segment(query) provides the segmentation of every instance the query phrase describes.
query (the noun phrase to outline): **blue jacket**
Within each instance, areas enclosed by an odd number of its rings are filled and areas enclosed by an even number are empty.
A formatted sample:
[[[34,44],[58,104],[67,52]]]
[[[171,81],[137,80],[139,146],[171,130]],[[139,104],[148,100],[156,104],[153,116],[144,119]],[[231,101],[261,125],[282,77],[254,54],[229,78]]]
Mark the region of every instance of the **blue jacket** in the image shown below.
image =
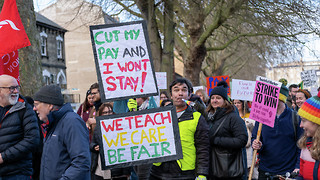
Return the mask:
[[[0,120],[0,152],[3,159],[4,163],[0,164],[0,176],[13,175],[25,175],[29,176],[32,175],[32,151],[38,146],[40,142],[39,129],[36,116],[30,105],[25,103],[20,95],[19,101],[14,105],[10,107],[5,107],[3,112],[4,116]]]
[[[303,133],[303,129],[299,127],[296,127],[297,133],[296,140],[295,137],[292,118],[292,111],[286,104],[286,108],[282,114],[278,117],[276,117],[275,121],[274,128],[264,125],[262,126],[262,130],[260,140],[262,143],[262,148],[258,151],[260,160],[259,168],[263,171],[271,173],[272,175],[279,174],[284,174],[287,172],[292,172],[295,168],[299,169],[299,165],[300,161],[299,159],[300,155],[300,150],[297,146],[297,141]],[[259,123],[257,121],[252,133],[252,142],[256,137],[257,131]]]
[[[64,104],[59,110],[53,111],[48,115],[49,123],[48,131],[46,136],[44,142],[43,152],[41,161],[40,180],[55,180],[59,179],[78,180],[90,180],[90,162],[89,137],[89,133],[84,121],[74,112],[70,104]]]

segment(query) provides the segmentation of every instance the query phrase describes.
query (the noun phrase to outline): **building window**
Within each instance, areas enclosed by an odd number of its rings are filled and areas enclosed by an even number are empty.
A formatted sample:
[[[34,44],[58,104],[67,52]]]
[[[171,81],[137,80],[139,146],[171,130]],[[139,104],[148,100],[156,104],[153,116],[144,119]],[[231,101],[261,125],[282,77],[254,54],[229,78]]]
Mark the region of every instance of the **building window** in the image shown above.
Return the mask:
[[[63,55],[62,57],[63,47],[62,48],[63,43],[63,39],[60,35],[56,37],[57,47],[57,57],[58,59],[62,59]]]
[[[47,35],[43,30],[40,34],[41,42],[40,40],[41,51],[41,55],[43,56],[47,56]]]
[[[62,57],[62,42],[61,41],[57,41],[57,56],[60,60]]]
[[[43,80],[45,85],[50,85],[50,77],[48,76],[43,76]]]

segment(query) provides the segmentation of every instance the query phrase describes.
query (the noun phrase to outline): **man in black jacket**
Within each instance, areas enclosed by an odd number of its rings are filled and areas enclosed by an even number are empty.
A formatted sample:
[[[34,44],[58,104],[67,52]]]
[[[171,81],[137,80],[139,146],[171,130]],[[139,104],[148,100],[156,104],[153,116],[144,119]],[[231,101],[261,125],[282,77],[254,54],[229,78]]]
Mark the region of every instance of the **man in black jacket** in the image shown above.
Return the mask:
[[[17,82],[16,79],[8,75],[0,75],[0,115],[1,119],[0,124],[0,179],[4,180],[8,179],[13,180],[22,180],[29,179],[32,174],[32,151],[37,148],[40,141],[39,129],[36,116],[30,105],[25,103],[25,99],[21,96],[19,96],[19,91],[20,87]]]

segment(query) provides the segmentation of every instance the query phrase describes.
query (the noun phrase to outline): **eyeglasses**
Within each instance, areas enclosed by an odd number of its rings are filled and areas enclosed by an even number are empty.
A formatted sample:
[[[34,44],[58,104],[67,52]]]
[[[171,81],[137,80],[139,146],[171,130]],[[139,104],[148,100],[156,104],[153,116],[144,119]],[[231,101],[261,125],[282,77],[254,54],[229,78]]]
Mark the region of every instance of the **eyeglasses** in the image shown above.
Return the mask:
[[[104,111],[103,110],[102,115],[108,115],[113,114],[113,111]]]
[[[7,88],[11,91],[9,92],[14,92],[14,91],[16,88],[18,92],[19,91],[21,87],[19,85],[17,86],[4,87],[0,87],[1,88]]]

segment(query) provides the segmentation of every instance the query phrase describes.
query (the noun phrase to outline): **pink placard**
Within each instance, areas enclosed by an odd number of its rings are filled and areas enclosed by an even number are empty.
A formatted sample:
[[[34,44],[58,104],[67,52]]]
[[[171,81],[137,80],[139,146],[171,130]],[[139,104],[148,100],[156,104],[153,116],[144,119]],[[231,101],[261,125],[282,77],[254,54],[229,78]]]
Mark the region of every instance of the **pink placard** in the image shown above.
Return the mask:
[[[259,77],[258,77],[256,82],[253,100],[251,109],[250,116],[249,118],[271,127],[274,127],[274,123],[276,115],[279,98],[279,95],[281,83],[277,82],[274,82],[265,78]]]

